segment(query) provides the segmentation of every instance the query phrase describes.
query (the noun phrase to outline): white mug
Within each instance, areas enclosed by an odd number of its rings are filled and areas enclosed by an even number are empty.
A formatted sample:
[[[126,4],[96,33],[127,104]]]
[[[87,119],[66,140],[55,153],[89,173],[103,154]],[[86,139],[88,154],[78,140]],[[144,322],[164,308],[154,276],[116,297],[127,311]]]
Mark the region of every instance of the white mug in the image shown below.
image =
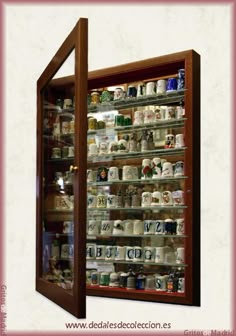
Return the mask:
[[[113,246],[106,246],[105,251],[105,260],[113,260],[115,257],[115,247]]]
[[[149,207],[151,204],[152,197],[152,193],[148,192],[143,192],[142,195],[141,200],[142,198],[141,205],[143,207]]]
[[[53,136],[59,136],[60,134],[60,123],[53,123]]]
[[[162,177],[173,177],[173,166],[171,162],[164,162],[162,168]]]
[[[177,247],[176,262],[176,263],[183,264],[185,261],[185,251],[184,247],[179,247],[178,249]]]
[[[128,152],[128,142],[124,139],[122,139],[118,141],[118,152],[123,153]]]
[[[152,197],[151,206],[160,206],[162,203],[162,197],[161,192],[157,191],[155,191],[152,193]]]
[[[163,235],[165,232],[165,224],[164,220],[154,220],[155,226],[155,234],[158,235]]]
[[[74,146],[69,146],[68,157],[74,157]]]
[[[164,263],[164,254],[165,250],[164,247],[156,247],[155,250],[155,263]]]
[[[52,148],[52,153],[51,157],[52,159],[61,158],[61,148],[57,147],[53,147],[55,148]]]
[[[154,260],[154,248],[149,246],[145,246],[147,247],[144,247],[144,262],[153,262]]]
[[[109,141],[108,152],[109,154],[114,153],[118,151],[118,142],[116,141],[111,141],[110,143]]]
[[[184,162],[182,161],[177,161],[174,166],[174,175],[175,177],[179,176],[183,176],[184,174]]]
[[[124,234],[124,222],[121,220],[114,220],[113,233],[113,235],[118,235],[122,234],[120,235]]]
[[[134,249],[134,256],[133,260],[134,262],[138,262],[143,260],[143,251],[142,247],[138,246],[135,246]]]
[[[87,200],[87,204],[88,208],[96,208],[97,206],[97,196],[95,195],[88,195]]]
[[[162,205],[166,206],[173,205],[173,201],[172,194],[170,191],[166,191],[162,192]]]
[[[89,220],[88,225],[88,235],[94,235],[99,234],[100,225],[100,221],[94,220]]]
[[[178,235],[184,235],[185,231],[184,223],[184,219],[182,218],[178,218],[180,219],[176,219],[177,224],[176,233]]]
[[[155,114],[153,110],[149,109],[148,110],[144,110],[144,124],[152,123],[155,122]]]
[[[180,148],[185,146],[184,139],[184,135],[182,134],[176,134],[175,139],[175,148]]]
[[[95,182],[95,175],[93,170],[89,169],[87,169],[87,182]]]
[[[64,135],[69,134],[69,127],[70,129],[69,122],[67,121],[63,121],[62,124],[62,134]]]
[[[133,172],[133,167],[131,166],[123,166],[122,173],[122,179],[125,180],[130,180],[134,179]]]
[[[155,93],[155,83],[153,82],[148,82],[146,85],[146,95],[154,95]]]
[[[159,158],[153,158],[151,163],[152,169],[152,176],[153,180],[155,178],[160,178],[162,175],[162,166],[161,159]]]
[[[163,276],[159,274],[156,274],[155,277],[156,291],[166,291],[167,287],[167,281],[168,275],[163,275]]]
[[[147,235],[151,235],[155,234],[155,224],[153,220],[144,220],[144,234]]]
[[[165,111],[165,120],[175,119],[176,110],[175,106],[167,106],[166,110]]]
[[[89,145],[89,151],[88,155],[91,156],[99,154],[98,153],[98,148],[96,144],[93,143]]]
[[[108,142],[104,141],[101,141],[99,144],[99,155],[104,155],[108,153],[108,146],[109,146]]]
[[[119,171],[118,167],[110,167],[108,173],[108,181],[118,181],[119,179]]]
[[[124,220],[124,234],[130,235],[133,234],[133,221],[128,219],[126,220]]]
[[[126,246],[126,249],[125,260],[129,261],[133,261],[134,257],[134,247],[128,246]]]
[[[101,223],[101,235],[108,235],[112,233],[113,225],[113,221],[111,220],[103,220]]]
[[[141,233],[141,236],[144,232],[144,229],[143,222],[140,220],[134,220],[133,223],[133,234],[136,235],[140,235]]]
[[[174,204],[174,206],[183,205],[184,205],[184,192],[182,190],[178,190],[173,192],[172,191],[172,196]]]
[[[185,113],[185,109],[181,106],[177,106],[176,109],[176,119],[180,119],[184,117]]]
[[[134,120],[133,124],[136,125],[142,125],[144,122],[144,115],[143,111],[139,110],[138,110],[134,112]]]
[[[110,193],[107,197],[107,208],[116,208],[118,205],[118,196],[116,195],[110,195]]]
[[[125,258],[126,247],[124,246],[115,246],[115,260],[124,260]]]
[[[91,244],[87,243],[86,246],[86,259],[91,259],[95,258],[95,250],[96,244]]]
[[[64,100],[63,109],[67,109],[72,108],[73,104],[72,103],[72,99],[67,99],[69,98],[65,99]]]
[[[157,95],[165,95],[166,93],[166,80],[158,80],[157,82],[156,91]]]
[[[120,99],[124,97],[124,93],[123,89],[118,87],[118,89],[117,87],[114,91],[114,100],[116,100]]]
[[[141,179],[151,178],[152,176],[151,160],[149,159],[143,159],[142,162],[142,166]]]
[[[97,245],[96,248],[96,259],[105,259],[105,252],[106,246],[104,245]]]

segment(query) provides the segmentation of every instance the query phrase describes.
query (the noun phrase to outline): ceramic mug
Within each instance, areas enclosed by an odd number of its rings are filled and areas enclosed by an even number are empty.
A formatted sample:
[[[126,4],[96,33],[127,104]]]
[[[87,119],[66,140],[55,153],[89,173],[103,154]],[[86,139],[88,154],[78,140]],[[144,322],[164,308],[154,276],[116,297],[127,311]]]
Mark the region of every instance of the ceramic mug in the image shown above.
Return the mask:
[[[87,200],[87,204],[88,208],[96,208],[97,206],[97,196],[95,195],[88,195]]]
[[[172,196],[174,204],[174,206],[183,205],[184,205],[184,192],[182,190],[178,190],[173,192],[172,191]]]
[[[173,205],[173,201],[172,194],[170,191],[165,191],[163,192],[162,193],[162,205],[167,206],[171,206]]]
[[[173,166],[171,162],[164,162],[162,168],[162,177],[166,178],[167,177],[173,177]]]
[[[142,168],[141,175],[141,179],[152,178],[152,174],[151,161],[150,159],[143,159],[142,162]]]
[[[94,220],[89,220],[88,225],[88,235],[95,235],[99,234],[100,225],[100,221]]]
[[[105,260],[113,260],[115,257],[115,247],[113,246],[106,246],[105,251]]]
[[[155,234],[155,224],[153,220],[144,220],[144,235],[151,235]]]
[[[123,166],[122,173],[122,179],[125,180],[130,180],[134,179],[134,171],[132,166]]]
[[[93,144],[89,144],[89,150],[88,155],[91,156],[99,154],[98,153],[98,149],[97,145],[92,143]]]
[[[174,170],[174,175],[175,177],[179,176],[183,176],[184,174],[184,162],[182,161],[178,161],[175,163]]]
[[[70,129],[69,122],[67,121],[63,121],[62,124],[62,126],[61,130],[63,135],[69,134],[69,127]]]
[[[156,247],[155,250],[155,263],[164,263],[164,254],[165,250],[164,247]]]
[[[146,95],[154,95],[155,93],[155,82],[148,82],[146,85]]]
[[[86,244],[86,259],[91,259],[95,258],[95,244]]]
[[[129,261],[133,261],[134,257],[134,247],[128,246],[126,246],[125,260]]]
[[[160,206],[162,203],[162,197],[161,192],[157,191],[154,191],[152,194],[151,206]]]
[[[138,246],[135,246],[134,249],[134,256],[133,260],[134,262],[138,262],[143,260],[143,251],[142,247]]]
[[[111,141],[109,144],[108,149],[108,153],[114,153],[118,151],[118,142],[116,141]]]
[[[113,226],[113,221],[111,220],[103,220],[101,223],[101,235],[107,235],[112,234]]]
[[[104,245],[97,245],[96,248],[96,259],[103,259],[101,260],[105,259],[105,250],[106,246]]]
[[[168,106],[165,111],[165,120],[175,119],[176,111],[176,110],[175,106]]]
[[[125,235],[129,235],[133,234],[133,221],[128,219],[126,220],[124,220],[124,233]]]
[[[107,208],[116,208],[118,205],[118,196],[116,195],[110,195],[110,193],[107,197]]]
[[[57,147],[53,147],[55,148],[52,148],[52,153],[51,158],[54,159],[61,158],[61,148]]]
[[[174,148],[175,144],[175,138],[173,134],[167,134],[165,137],[165,146],[163,147],[168,148]]]
[[[152,177],[153,179],[158,178],[160,178],[162,175],[162,166],[161,159],[159,158],[153,158],[151,162],[152,172]]]
[[[184,219],[182,218],[178,218],[180,219],[176,219],[177,226],[176,230],[176,234],[179,235],[184,235],[185,231],[184,224]]]
[[[74,157],[74,146],[69,146],[68,155],[68,157]]]
[[[122,88],[119,87],[115,89],[114,92],[114,100],[118,100],[123,98],[124,96],[124,92]]]
[[[155,226],[155,234],[158,235],[163,235],[165,232],[165,224],[164,220],[154,220]]]
[[[177,247],[176,259],[176,263],[182,264],[183,262],[184,264],[185,256],[185,251],[184,247],[179,247],[178,249]]]
[[[182,134],[176,134],[175,139],[175,148],[180,148],[185,146],[184,139],[184,135]]]
[[[94,171],[90,169],[87,169],[87,182],[94,182],[95,180],[94,175]]]
[[[125,258],[126,247],[124,246],[115,246],[115,260],[124,260]]]
[[[129,152],[128,151],[128,142],[124,139],[122,139],[118,141],[118,152],[123,153]]]
[[[120,235],[124,234],[124,222],[121,220],[114,220],[113,233],[113,235],[118,235],[122,234]]]
[[[159,95],[165,95],[166,93],[166,80],[158,80],[156,86],[156,94]]]
[[[155,122],[155,112],[153,110],[149,109],[148,110],[144,110],[144,124],[152,123]]]
[[[152,193],[150,192],[143,192],[141,198],[141,206],[144,207],[149,207],[151,204],[152,197]]]
[[[133,124],[136,125],[142,125],[144,122],[144,114],[142,110],[138,110],[134,112],[134,120]]]
[[[133,234],[136,235],[140,235],[141,233],[141,236],[144,232],[144,226],[142,221],[140,220],[133,220]]]
[[[144,247],[144,262],[153,262],[154,260],[154,248],[149,246],[145,246],[147,247]]]
[[[118,167],[110,167],[108,173],[108,181],[118,181],[119,179],[119,171]]]
[[[171,92],[175,92],[177,89],[177,79],[175,78],[169,78],[167,81],[166,91],[167,93]]]

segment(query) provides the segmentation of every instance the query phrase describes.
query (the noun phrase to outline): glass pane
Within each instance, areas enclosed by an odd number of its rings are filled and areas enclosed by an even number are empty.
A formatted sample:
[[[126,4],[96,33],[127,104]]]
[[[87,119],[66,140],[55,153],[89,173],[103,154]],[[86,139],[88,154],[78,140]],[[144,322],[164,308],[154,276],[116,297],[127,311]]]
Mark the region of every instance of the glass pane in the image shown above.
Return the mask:
[[[112,288],[121,293],[134,292],[143,293],[148,291],[154,295],[163,294],[167,295],[184,296],[185,270],[187,266],[184,256],[185,245],[188,236],[184,229],[185,210],[187,206],[184,200],[186,176],[184,170],[185,152],[187,148],[184,143],[185,123],[188,117],[185,113],[184,106],[185,89],[168,92],[146,91],[150,85],[155,86],[154,82],[150,80],[134,83],[125,83],[112,87],[97,88],[88,92],[88,133],[87,142],[88,148],[87,181],[88,204],[87,215],[87,288],[110,292]],[[162,79],[156,78],[156,82],[166,82]]]
[[[74,242],[74,175],[73,171],[75,151],[74,144],[75,115],[74,112],[74,85],[60,85],[55,79],[56,75],[48,84],[43,93],[43,161],[43,198],[42,202],[43,206],[43,251],[42,268],[43,272],[42,276],[45,280],[56,284],[62,288],[71,291],[73,288]],[[74,52],[69,60],[74,59]]]

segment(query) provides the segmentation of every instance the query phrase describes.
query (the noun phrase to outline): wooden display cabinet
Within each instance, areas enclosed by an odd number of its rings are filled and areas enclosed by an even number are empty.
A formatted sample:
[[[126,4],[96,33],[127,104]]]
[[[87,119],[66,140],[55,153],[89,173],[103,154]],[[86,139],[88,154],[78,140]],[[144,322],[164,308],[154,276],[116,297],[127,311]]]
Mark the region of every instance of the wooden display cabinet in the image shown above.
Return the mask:
[[[189,50],[105,69],[87,72],[87,19],[81,19],[61,47],[38,80],[37,165],[37,248],[36,289],[41,293],[77,317],[82,318],[86,316],[85,309],[86,295],[191,305],[200,306],[200,57],[194,50]],[[159,81],[177,77],[180,69],[185,71],[184,87],[164,93],[149,92],[151,86]],[[56,78],[56,73],[74,49],[74,75]],[[129,266],[135,274],[136,278],[126,276]],[[138,96],[131,97],[135,92],[134,86],[139,88]],[[174,143],[167,142],[169,134]],[[118,92],[124,96],[116,100]],[[155,163],[160,165],[157,173]],[[141,265],[142,271],[136,279]],[[112,174],[118,175],[114,180]],[[136,145],[132,142],[135,137]]]

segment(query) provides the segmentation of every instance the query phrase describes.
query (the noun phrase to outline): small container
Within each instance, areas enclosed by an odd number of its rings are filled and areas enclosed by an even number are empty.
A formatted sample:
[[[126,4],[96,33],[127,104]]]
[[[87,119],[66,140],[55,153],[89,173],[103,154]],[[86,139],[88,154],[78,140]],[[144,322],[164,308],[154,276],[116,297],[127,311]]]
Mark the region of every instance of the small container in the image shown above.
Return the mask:
[[[109,273],[105,272],[102,272],[100,276],[100,280],[99,285],[102,287],[109,286]]]
[[[99,272],[95,271],[94,271],[92,272],[91,273],[91,284],[92,286],[99,285]]]
[[[95,91],[91,93],[91,104],[95,105],[98,104],[99,104],[100,100],[100,96],[99,92]]]
[[[97,128],[97,119],[95,118],[89,118],[88,121],[88,129],[91,130],[96,130]]]
[[[115,117],[115,126],[117,127],[124,126],[124,119],[125,121],[124,115],[120,114],[117,114]]]

